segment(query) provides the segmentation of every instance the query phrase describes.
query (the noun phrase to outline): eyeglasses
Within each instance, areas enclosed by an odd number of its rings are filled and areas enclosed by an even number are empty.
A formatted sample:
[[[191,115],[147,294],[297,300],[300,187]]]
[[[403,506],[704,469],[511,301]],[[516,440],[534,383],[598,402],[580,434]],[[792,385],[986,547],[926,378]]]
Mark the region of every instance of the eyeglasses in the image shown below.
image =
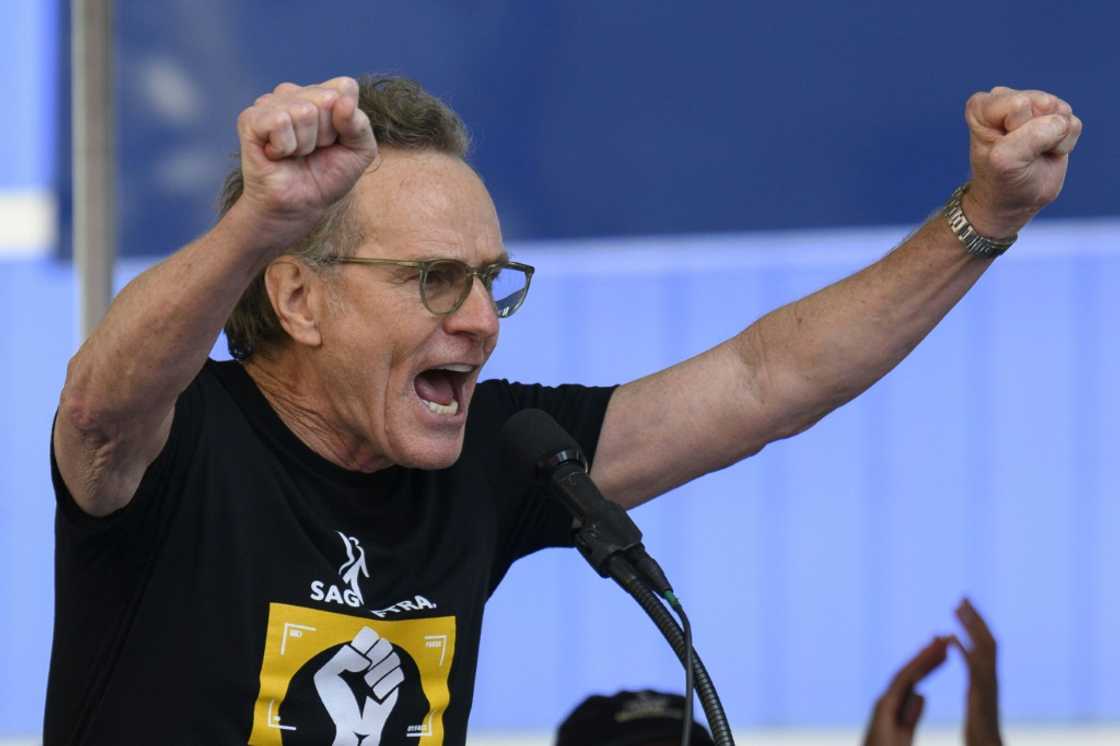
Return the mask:
[[[481,281],[490,295],[498,317],[507,319],[524,303],[535,267],[517,262],[504,261],[476,268],[454,259],[406,260],[360,257],[338,257],[328,261],[333,264],[385,265],[412,268],[419,272],[419,284],[421,300],[426,309],[434,315],[441,316],[452,314],[460,308],[471,292],[475,276]]]

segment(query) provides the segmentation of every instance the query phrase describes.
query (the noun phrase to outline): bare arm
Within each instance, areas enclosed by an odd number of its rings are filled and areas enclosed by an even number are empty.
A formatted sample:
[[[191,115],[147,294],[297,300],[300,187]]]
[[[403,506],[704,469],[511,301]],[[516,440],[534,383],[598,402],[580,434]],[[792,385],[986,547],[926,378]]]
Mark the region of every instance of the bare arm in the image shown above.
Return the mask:
[[[230,311],[253,276],[262,268],[263,251],[252,251],[242,232],[248,227],[231,213],[214,230],[129,283],[115,300],[105,318],[69,363],[54,433],[54,448],[60,471],[73,497],[86,511],[100,516],[123,506],[133,494],[145,469],[161,450],[169,434],[174,400],[196,375]]]
[[[209,233],[136,278],[117,296],[106,316],[70,362],[55,424],[54,447],[60,471],[77,504],[93,515],[105,515],[126,505],[169,436],[175,400],[199,371],[222,326],[250,281],[281,251],[307,233],[330,204],[343,197],[377,153],[367,118],[356,107],[356,84],[351,79],[337,79],[322,86],[302,89],[284,84],[242,113],[238,121],[245,189],[242,198]]]
[[[768,314],[730,340],[686,362],[619,388],[607,409],[593,474],[604,493],[629,508],[705,473],[720,469],[761,450],[769,442],[796,434],[867,389],[907,355],[972,286],[992,261],[969,256],[942,217],[936,215],[897,249],[855,275]],[[1068,105],[1049,94],[998,89],[971,98],[965,112],[972,132],[973,185],[965,196],[964,210],[978,231],[995,238],[1012,235],[1060,191],[1068,158],[1082,127]]]

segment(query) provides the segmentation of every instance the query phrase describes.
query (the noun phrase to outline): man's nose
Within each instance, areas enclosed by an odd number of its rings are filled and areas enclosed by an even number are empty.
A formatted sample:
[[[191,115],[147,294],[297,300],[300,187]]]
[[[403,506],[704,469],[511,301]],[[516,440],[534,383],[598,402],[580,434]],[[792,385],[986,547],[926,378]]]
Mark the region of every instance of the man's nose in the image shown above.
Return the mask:
[[[499,321],[496,308],[489,290],[481,280],[475,277],[467,297],[455,312],[445,317],[445,327],[449,333],[468,333],[481,338],[497,335],[499,327]]]

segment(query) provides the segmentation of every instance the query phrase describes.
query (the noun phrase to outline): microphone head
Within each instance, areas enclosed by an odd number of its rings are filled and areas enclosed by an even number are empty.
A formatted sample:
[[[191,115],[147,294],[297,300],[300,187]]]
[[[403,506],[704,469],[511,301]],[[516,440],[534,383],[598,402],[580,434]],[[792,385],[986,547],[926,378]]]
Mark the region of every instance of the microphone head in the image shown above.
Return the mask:
[[[508,468],[519,477],[531,481],[543,476],[561,464],[573,461],[586,465],[580,447],[573,437],[565,430],[547,413],[539,409],[526,409],[517,412],[506,421],[499,434],[502,442]]]

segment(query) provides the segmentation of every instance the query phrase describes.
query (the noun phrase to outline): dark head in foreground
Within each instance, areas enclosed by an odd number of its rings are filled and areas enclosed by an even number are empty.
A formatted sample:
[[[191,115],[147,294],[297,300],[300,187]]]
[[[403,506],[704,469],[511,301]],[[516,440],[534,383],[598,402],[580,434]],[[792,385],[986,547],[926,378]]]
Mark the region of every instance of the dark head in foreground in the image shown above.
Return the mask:
[[[643,690],[637,692],[621,691],[610,697],[594,695],[586,699],[573,710],[559,727],[555,746],[675,746],[680,743],[684,714],[685,699],[680,695]],[[691,742],[696,746],[714,746],[714,742],[706,729],[693,720]]]

